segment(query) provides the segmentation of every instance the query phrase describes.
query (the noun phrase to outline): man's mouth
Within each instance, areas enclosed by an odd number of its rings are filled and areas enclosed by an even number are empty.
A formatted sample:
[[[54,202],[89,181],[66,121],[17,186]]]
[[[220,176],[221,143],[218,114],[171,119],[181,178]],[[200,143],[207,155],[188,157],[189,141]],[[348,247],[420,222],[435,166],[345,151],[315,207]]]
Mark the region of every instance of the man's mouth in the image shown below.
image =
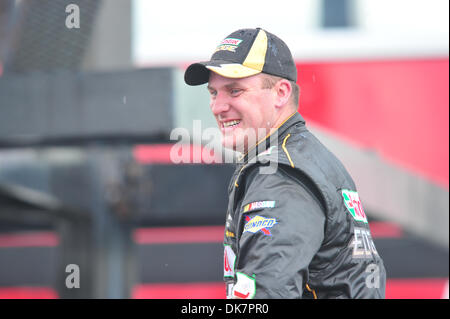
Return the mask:
[[[223,122],[222,124],[224,128],[234,127],[238,125],[241,121],[239,120],[230,120],[232,121]]]

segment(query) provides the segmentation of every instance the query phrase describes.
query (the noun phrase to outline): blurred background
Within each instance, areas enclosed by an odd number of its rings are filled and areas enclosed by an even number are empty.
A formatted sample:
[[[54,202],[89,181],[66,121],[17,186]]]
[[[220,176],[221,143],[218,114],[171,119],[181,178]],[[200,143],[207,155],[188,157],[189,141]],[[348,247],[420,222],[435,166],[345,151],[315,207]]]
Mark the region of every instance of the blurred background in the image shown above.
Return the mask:
[[[367,214],[376,246],[385,263],[388,275],[386,298],[448,298],[449,194],[449,0],[346,0],[248,1],[230,0],[219,3],[209,1],[89,0],[0,0],[0,298],[224,298],[222,243],[227,199],[227,186],[234,167],[219,159],[210,165],[196,157],[208,141],[192,139],[186,163],[174,164],[170,158],[172,128],[184,128],[193,134],[216,125],[208,106],[208,94],[205,87],[187,87],[183,80],[184,70],[190,63],[208,59],[219,42],[236,29],[261,27],[281,37],[290,47],[297,64],[301,91],[299,111],[306,119],[308,127],[340,158],[354,179]],[[78,272],[67,265],[77,265]]]

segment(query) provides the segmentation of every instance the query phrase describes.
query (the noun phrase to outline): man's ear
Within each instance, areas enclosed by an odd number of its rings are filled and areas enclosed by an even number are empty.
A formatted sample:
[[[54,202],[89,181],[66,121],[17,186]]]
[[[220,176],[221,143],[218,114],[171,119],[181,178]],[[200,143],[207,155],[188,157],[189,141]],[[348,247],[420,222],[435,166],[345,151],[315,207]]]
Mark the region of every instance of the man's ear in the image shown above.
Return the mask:
[[[287,80],[285,79],[281,79],[281,80],[277,82],[275,86],[276,98],[276,102],[275,107],[280,108],[288,104],[292,93],[292,87],[291,83]]]

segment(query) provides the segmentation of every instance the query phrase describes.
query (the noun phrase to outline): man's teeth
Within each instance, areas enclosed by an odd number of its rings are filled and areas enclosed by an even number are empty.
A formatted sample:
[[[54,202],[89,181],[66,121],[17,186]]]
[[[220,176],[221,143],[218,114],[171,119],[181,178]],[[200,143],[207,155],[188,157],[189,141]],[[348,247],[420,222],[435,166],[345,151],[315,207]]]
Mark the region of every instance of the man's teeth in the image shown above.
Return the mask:
[[[223,123],[224,127],[228,127],[236,125],[240,123],[240,120],[232,120],[234,121],[225,122]]]

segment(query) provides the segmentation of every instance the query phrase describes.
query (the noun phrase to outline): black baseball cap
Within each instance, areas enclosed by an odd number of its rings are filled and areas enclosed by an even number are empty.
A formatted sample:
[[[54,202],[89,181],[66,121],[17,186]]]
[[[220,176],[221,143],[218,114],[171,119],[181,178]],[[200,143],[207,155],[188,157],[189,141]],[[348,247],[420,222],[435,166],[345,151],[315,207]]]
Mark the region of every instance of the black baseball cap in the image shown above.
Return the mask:
[[[269,74],[297,82],[297,70],[291,53],[287,45],[278,37],[260,28],[255,29],[241,29],[234,32],[229,35],[220,43],[211,57],[210,61],[200,62],[192,64],[186,69],[184,77],[186,84],[193,86],[208,83],[210,70],[222,76],[230,78],[242,78],[262,73]]]

